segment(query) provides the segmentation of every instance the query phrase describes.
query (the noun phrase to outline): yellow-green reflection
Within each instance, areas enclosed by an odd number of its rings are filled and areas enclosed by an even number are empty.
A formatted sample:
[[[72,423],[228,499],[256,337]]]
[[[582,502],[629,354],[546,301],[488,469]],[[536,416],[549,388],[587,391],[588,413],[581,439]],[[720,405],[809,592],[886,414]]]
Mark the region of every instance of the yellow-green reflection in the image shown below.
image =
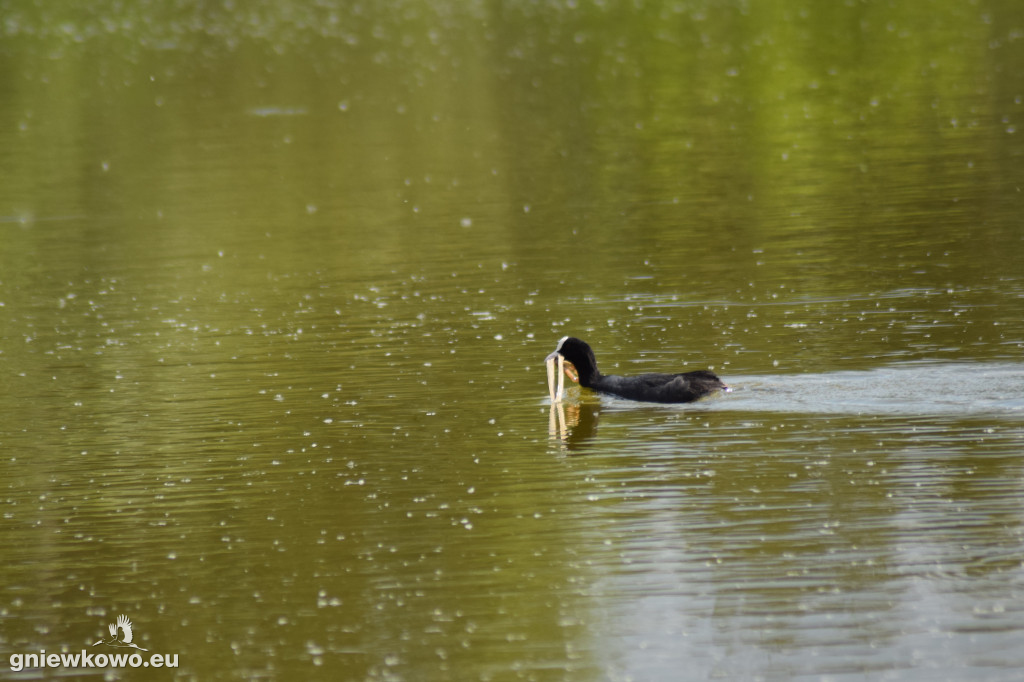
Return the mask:
[[[83,646],[103,635],[114,614],[129,613],[145,647],[182,654],[182,678],[215,679],[298,676],[308,679],[664,679],[685,666],[703,676],[899,674],[923,657],[951,674],[1020,668],[1019,560],[1020,403],[1012,393],[1023,339],[1021,209],[1022,17],[1012,2],[893,7],[877,3],[650,4],[398,3],[339,6],[303,3],[76,5],[13,2],[3,6],[0,48],[0,437],[5,563],[0,584],[4,651]],[[545,403],[543,358],[567,331],[592,339],[609,371],[706,367],[739,379],[736,395],[680,412],[604,402],[573,389],[561,415]],[[989,381],[964,378],[972,364]]]

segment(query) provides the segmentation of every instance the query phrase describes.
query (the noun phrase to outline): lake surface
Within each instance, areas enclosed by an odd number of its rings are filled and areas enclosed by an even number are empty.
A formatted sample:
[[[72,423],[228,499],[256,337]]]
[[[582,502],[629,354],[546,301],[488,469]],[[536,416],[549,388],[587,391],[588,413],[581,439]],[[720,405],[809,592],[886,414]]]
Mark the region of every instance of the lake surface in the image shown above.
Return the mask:
[[[290,2],[68,7],[0,2],[0,677],[219,680],[1020,680],[1024,670],[1024,10],[1015,0],[897,6],[881,3],[390,3],[344,6]],[[589,340],[605,373],[713,368],[733,391],[684,407],[633,403],[572,388],[562,407],[548,403],[543,359],[567,333]],[[121,613],[132,618],[135,644],[180,661],[164,670],[9,669],[16,654],[121,650],[98,644]]]

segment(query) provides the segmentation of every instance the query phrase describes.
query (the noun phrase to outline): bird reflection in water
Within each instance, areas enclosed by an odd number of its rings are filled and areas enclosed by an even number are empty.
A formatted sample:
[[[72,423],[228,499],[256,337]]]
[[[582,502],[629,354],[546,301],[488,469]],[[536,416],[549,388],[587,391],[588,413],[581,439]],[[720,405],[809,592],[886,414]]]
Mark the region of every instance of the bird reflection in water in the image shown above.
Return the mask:
[[[556,440],[571,450],[589,439],[596,434],[600,412],[599,406],[588,403],[565,403],[562,399],[551,403],[549,417],[549,435],[552,440]]]
[[[578,382],[578,376],[574,366],[566,361],[561,355],[552,354],[546,360],[549,394],[551,401],[549,416],[549,435],[552,440],[556,440],[570,449],[588,439],[596,433],[600,410],[597,406],[584,402],[565,403],[563,399],[565,393],[563,377],[567,376],[574,382]]]

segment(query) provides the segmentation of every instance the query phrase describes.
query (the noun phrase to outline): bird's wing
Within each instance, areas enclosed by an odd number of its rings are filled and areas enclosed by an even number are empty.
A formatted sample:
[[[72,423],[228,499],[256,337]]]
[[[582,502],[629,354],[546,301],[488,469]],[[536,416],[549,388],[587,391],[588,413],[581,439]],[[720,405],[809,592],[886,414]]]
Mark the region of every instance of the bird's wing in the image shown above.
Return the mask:
[[[110,633],[111,637],[116,639],[117,627],[117,625],[113,623],[109,624],[108,625],[108,630]]]
[[[121,628],[124,633],[124,643],[131,643],[133,636],[131,622],[127,616],[122,614],[117,618],[117,625]]]

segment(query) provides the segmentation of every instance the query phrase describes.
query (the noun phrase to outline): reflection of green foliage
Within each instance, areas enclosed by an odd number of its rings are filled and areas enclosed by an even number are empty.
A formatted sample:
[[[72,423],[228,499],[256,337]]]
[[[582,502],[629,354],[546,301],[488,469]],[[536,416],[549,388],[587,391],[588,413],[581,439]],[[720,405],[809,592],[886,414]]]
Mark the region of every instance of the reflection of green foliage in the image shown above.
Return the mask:
[[[55,6],[11,2],[4,13],[9,63],[29,79],[46,79],[68,93],[79,83],[92,93],[59,106],[62,121],[39,120],[47,101],[8,103],[9,113],[34,111],[35,126],[50,122],[68,135],[83,128],[93,134],[90,117],[109,122],[125,117],[117,132],[139,134],[159,145],[161,132],[175,125],[168,146],[203,130],[196,126],[207,115],[230,117],[270,102],[311,115],[295,124],[249,120],[238,132],[256,141],[270,129],[313,129],[273,153],[281,159],[257,159],[252,170],[282,179],[265,167],[316,150],[335,154],[310,168],[319,179],[326,171],[360,187],[421,179],[427,174],[442,182],[456,173],[507,172],[506,201],[587,203],[608,199],[630,205],[680,198],[701,209],[701,220],[748,223],[763,215],[794,212],[817,220],[838,210],[860,212],[865,195],[911,209],[942,198],[906,196],[904,187],[959,185],[978,149],[1005,150],[999,140],[1018,125],[1021,53],[1011,3],[882,6],[880,3],[695,3],[678,9],[654,5],[642,10],[549,6],[542,10],[526,3],[491,6],[392,3],[358,10],[319,7],[311,3],[247,3],[230,11],[218,3],[68,3]],[[364,149],[400,140],[410,156],[397,158]],[[23,83],[15,87],[32,97],[47,96]],[[974,161],[973,173],[1001,173]],[[331,167],[352,156],[355,168]],[[339,125],[338,106],[352,113]]]
[[[877,281],[892,283],[939,252],[949,261],[914,283],[943,290],[1012,270],[1022,257],[1018,229],[1024,56],[1020,13],[1009,0],[973,5],[953,2],[891,6],[881,3],[692,3],[679,6],[564,3],[375,3],[338,9],[298,2],[218,3],[4,3],[0,114],[5,182],[0,189],[0,216],[25,221],[102,214],[104,231],[74,233],[86,258],[151,264],[268,240],[262,257],[280,270],[327,269],[360,277],[437,258],[439,248],[484,236],[493,256],[511,260],[536,256],[539,243],[563,255],[591,292],[606,284],[596,273],[627,270],[647,260],[665,291],[694,291],[719,283],[704,295],[716,299],[746,290],[754,267],[766,289],[781,281],[796,292],[857,290]],[[24,258],[43,232],[24,231],[0,255],[6,265]],[[240,264],[231,277],[252,288],[257,271]],[[685,266],[656,256],[686,253]],[[557,268],[535,277],[558,280]],[[622,288],[618,274],[606,286]]]

